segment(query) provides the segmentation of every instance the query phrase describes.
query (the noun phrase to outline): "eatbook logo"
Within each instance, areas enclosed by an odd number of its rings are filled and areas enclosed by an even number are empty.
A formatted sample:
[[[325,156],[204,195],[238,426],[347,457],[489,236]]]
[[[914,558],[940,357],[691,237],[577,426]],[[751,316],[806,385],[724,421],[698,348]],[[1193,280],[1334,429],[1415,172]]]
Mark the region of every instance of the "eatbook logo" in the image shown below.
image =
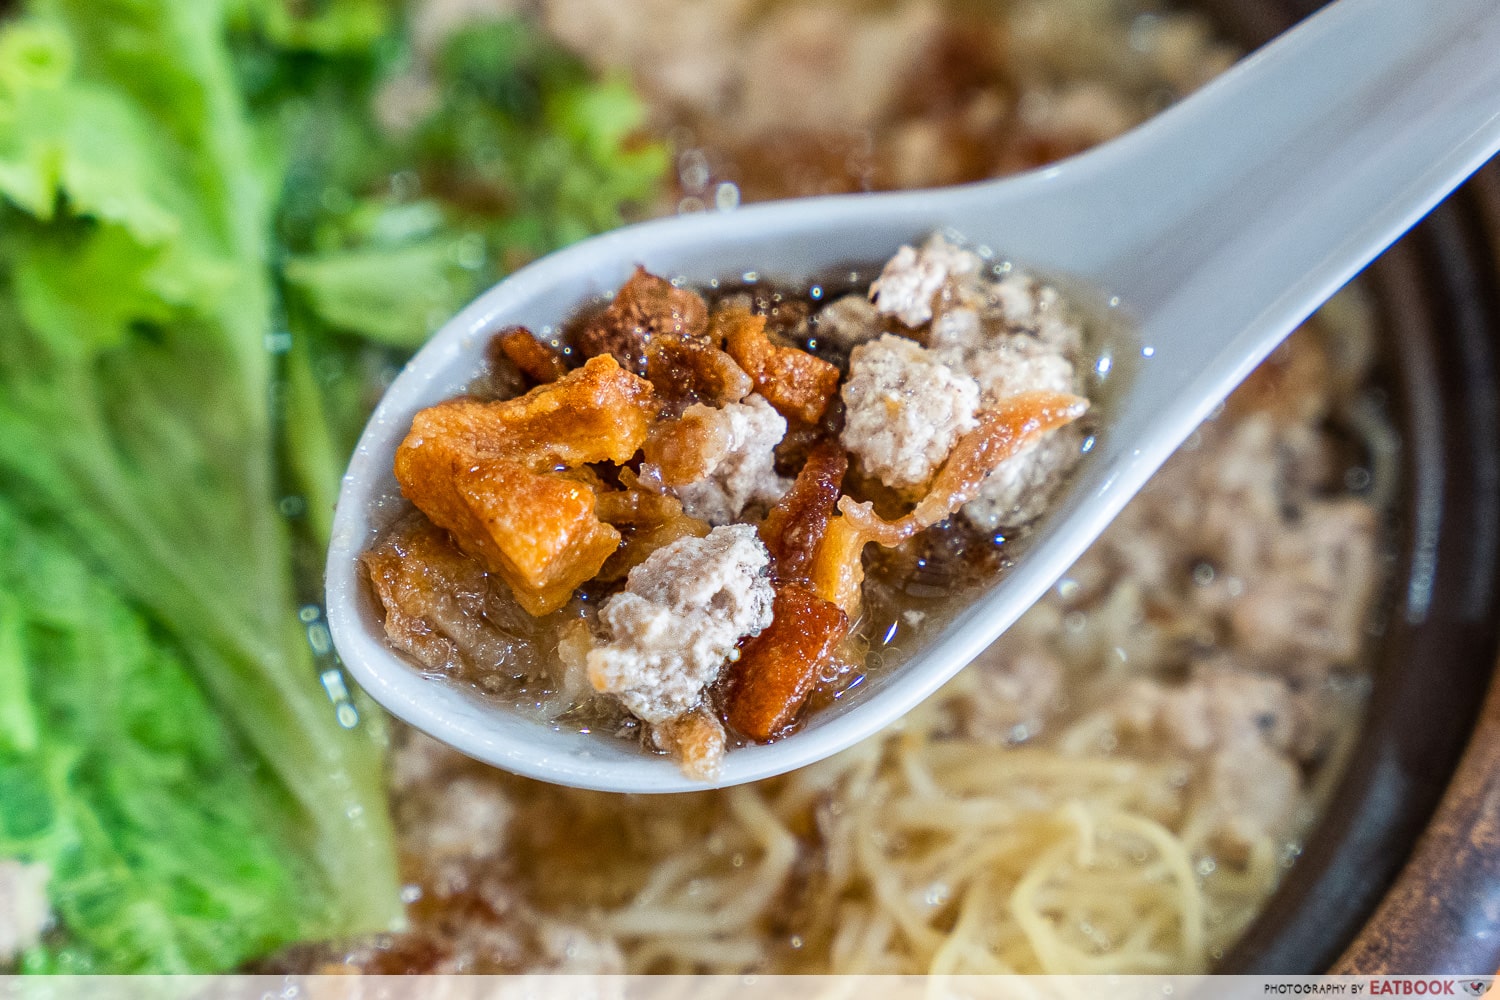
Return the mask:
[[[1423,997],[1430,996],[1456,996],[1462,994],[1475,997],[1485,996],[1489,993],[1497,977],[1379,977],[1371,979],[1368,984],[1368,995],[1375,996]],[[1360,992],[1360,984],[1356,984],[1354,992]]]

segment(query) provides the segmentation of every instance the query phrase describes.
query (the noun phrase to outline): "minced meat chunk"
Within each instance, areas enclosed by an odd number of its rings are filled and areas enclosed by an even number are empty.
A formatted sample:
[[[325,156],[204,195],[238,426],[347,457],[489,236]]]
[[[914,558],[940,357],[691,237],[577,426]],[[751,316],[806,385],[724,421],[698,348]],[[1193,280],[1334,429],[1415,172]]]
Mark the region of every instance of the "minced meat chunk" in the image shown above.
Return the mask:
[[[815,330],[817,339],[845,350],[850,350],[859,345],[874,339],[882,333],[880,314],[876,307],[866,296],[859,294],[850,294],[834,300],[817,313]]]
[[[1339,664],[1354,661],[1366,636],[1361,625],[1380,576],[1377,546],[1378,518],[1369,504],[1357,499],[1313,500],[1303,507],[1298,522],[1268,542],[1264,556],[1266,567],[1256,580],[1256,587],[1237,602],[1230,617],[1236,640],[1269,660],[1296,661],[1312,656]]]
[[[1213,749],[1230,749],[1258,743],[1279,751],[1288,749],[1294,742],[1298,718],[1291,691],[1283,680],[1248,671],[1219,668],[1199,670],[1186,684],[1170,688],[1152,680],[1140,679],[1127,686],[1112,708],[1116,726],[1121,735],[1194,755]]]
[[[1075,424],[1055,429],[1029,449],[999,464],[981,485],[978,496],[963,507],[964,516],[978,528],[988,531],[1028,524],[1045,511],[1070,470],[1081,456],[1082,435]]]
[[[946,362],[957,365],[960,357],[964,366],[975,365],[971,373],[984,384],[986,373],[995,371],[997,359],[979,359],[980,352],[1001,347],[1033,356],[1050,355],[1049,366],[1062,359],[1071,366],[1083,350],[1083,323],[1065,305],[1056,288],[1022,272],[1012,272],[995,281],[980,274],[968,275],[947,285],[946,294],[935,309],[925,342],[929,347],[942,353]]]
[[[876,306],[881,313],[893,316],[909,327],[917,327],[932,320],[934,300],[951,278],[960,279],[977,275],[983,265],[981,259],[975,254],[955,246],[939,235],[934,235],[918,250],[905,245],[887,262],[880,276],[870,287]]]
[[[1207,829],[1207,844],[1215,854],[1231,863],[1244,864],[1258,842],[1281,835],[1289,826],[1302,793],[1302,778],[1298,769],[1288,757],[1260,743],[1252,742],[1214,753],[1209,761],[1200,788],[1197,809],[1199,822]]]
[[[29,864],[14,860],[0,860],[0,967],[13,962],[20,954],[37,945],[51,918],[45,889],[51,873],[45,865]]]
[[[769,555],[753,526],[737,524],[717,527],[705,538],[686,537],[657,551],[630,572],[626,589],[603,603],[598,617],[608,637],[587,654],[588,676],[596,690],[616,695],[631,713],[648,722],[661,723],[687,713],[699,705],[705,688],[714,681],[741,639],[759,633],[771,623],[774,593],[768,573]]]
[[[887,335],[856,348],[851,356],[849,376],[841,391],[847,411],[841,441],[858,459],[865,471],[894,489],[917,489],[930,481],[961,435],[977,426],[975,416],[979,402],[979,387],[973,378],[948,366],[922,346],[899,336]]]
[[[1010,333],[1031,335],[1056,351],[1073,354],[1081,349],[1083,342],[1082,327],[1064,306],[1056,288],[1022,272],[1014,272],[985,286],[982,311],[986,317],[997,321]]]
[[[787,421],[761,396],[752,394],[742,403],[731,403],[718,409],[698,405],[688,408],[710,422],[715,430],[703,456],[707,470],[702,479],[676,488],[686,515],[717,525],[733,524],[750,506],[766,507],[778,500],[791,483],[775,473],[775,449],[787,432]]]
[[[1244,864],[1256,846],[1283,833],[1301,796],[1303,783],[1297,755],[1304,742],[1301,731],[1311,724],[1289,686],[1281,679],[1246,670],[1222,666],[1197,669],[1186,683],[1170,687],[1143,677],[1127,684],[1103,713],[1125,746],[1140,752],[1178,756],[1195,767],[1190,786],[1193,816],[1188,825],[1201,830],[1209,851],[1231,864]]]
[[[972,378],[980,390],[979,409],[987,409],[1023,392],[1045,391],[1083,395],[1075,361],[1082,346],[1082,327],[1063,306],[1056,289],[1016,271],[996,281],[983,274],[978,256],[933,237],[920,251],[903,248],[872,288],[878,308],[908,324],[930,319],[922,336],[930,358]],[[1084,434],[1077,426],[1068,426],[1043,437],[1034,446],[998,465],[981,486],[979,496],[964,507],[965,516],[986,532],[1025,524],[1040,516],[1079,457]]]
[[[982,484],[979,496],[964,507],[965,517],[985,531],[1027,523],[1041,514],[1081,454],[1082,433],[1075,424],[1054,431],[1030,449],[1001,463]],[[967,354],[962,364],[980,387],[982,405],[988,407],[1008,397],[1036,390],[1076,393],[1079,388],[1075,366],[1060,349],[1029,334],[1019,334],[1001,337],[992,344]]]
[[[970,669],[976,674],[979,693],[969,702],[965,728],[968,735],[991,742],[1019,742],[1037,734],[1054,709],[1063,689],[1065,666],[1057,656],[1041,649],[1024,649],[1013,655],[998,644],[979,654]]]
[[[1016,335],[1001,338],[969,355],[964,361],[964,367],[980,386],[982,403],[988,405],[1004,398],[1026,392],[1042,390],[1075,394],[1078,390],[1075,366],[1064,353],[1036,338],[1024,335]]]
[[[990,337],[983,318],[977,308],[962,305],[945,309],[936,314],[929,327],[925,342],[927,347],[942,353],[945,361],[961,365],[969,355],[984,348],[988,344]]]

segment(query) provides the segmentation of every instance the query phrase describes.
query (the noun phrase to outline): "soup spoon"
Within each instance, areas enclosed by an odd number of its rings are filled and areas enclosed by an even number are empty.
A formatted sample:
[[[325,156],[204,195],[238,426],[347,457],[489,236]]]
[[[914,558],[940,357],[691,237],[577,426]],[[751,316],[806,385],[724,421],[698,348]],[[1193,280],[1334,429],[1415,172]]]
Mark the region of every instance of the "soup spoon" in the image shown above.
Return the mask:
[[[849,746],[896,721],[974,658],[1055,583],[1172,452],[1291,330],[1500,148],[1500,4],[1493,0],[1339,0],[1185,100],[1120,139],[1068,160],[1010,179],[930,191],[806,199],[656,221],[598,236],[535,262],[496,285],[440,330],[392,384],[365,430],[342,485],[327,566],[327,610],[334,641],[348,669],[369,694],[397,716],[480,761],[550,782],[613,791],[666,792],[740,783],[801,767]],[[687,779],[671,759],[644,753],[633,743],[538,722],[423,677],[386,644],[377,607],[358,566],[358,556],[406,507],[392,472],[393,455],[418,410],[458,394],[481,371],[488,336],[505,326],[552,327],[583,303],[618,288],[637,265],[696,284],[758,272],[764,279],[797,281],[857,262],[869,265],[939,229],[952,230],[1050,276],[1066,276],[1122,303],[1142,359],[1105,411],[1095,445],[1014,566],[900,667],[877,675],[779,742],[730,750],[716,782]]]

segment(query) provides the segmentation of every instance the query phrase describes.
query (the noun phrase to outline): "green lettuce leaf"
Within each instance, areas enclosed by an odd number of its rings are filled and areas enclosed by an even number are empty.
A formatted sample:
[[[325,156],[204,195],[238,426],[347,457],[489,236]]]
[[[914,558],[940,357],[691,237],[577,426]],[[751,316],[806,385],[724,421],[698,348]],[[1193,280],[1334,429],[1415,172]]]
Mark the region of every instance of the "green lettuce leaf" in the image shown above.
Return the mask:
[[[222,723],[184,656],[54,534],[40,530],[0,503],[0,689],[0,855],[45,864],[50,871],[49,899],[63,930],[22,958],[24,971],[182,973],[231,967],[318,929],[299,902],[304,863],[282,826],[289,807]]]
[[[394,23],[397,4],[390,0],[321,0],[312,4],[302,0],[250,0],[248,12],[264,35],[276,46],[290,50],[328,54],[363,51],[386,37]]]
[[[442,236],[394,247],[369,246],[288,260],[284,272],[286,280],[327,326],[394,347],[415,350],[473,295],[473,277],[459,263],[465,246],[462,237]]]
[[[413,159],[444,164],[444,181],[476,207],[470,217],[485,220],[496,263],[503,268],[622,224],[658,196],[669,165],[669,152],[662,143],[637,141],[646,117],[644,105],[623,80],[597,79],[580,60],[516,20],[499,20],[468,27],[450,39],[438,64],[438,85],[444,100],[413,137]]]
[[[393,849],[382,785],[383,732],[370,723],[348,732],[334,718],[296,612],[289,528],[278,512],[272,397],[275,357],[266,347],[276,295],[269,271],[277,174],[250,124],[226,45],[227,11],[221,0],[37,0],[32,18],[9,27],[68,46],[54,61],[72,71],[16,87],[21,72],[0,70],[14,114],[0,116],[0,171],[9,203],[0,223],[0,490],[58,527],[114,587],[169,631],[213,706],[214,719],[253,753],[259,778],[277,791],[284,808],[279,823],[310,863],[300,876],[294,917],[308,936],[329,937],[388,927],[400,916]],[[230,882],[216,895],[178,899],[216,921],[228,896],[255,889]],[[58,113],[50,117],[29,109],[38,101]],[[1,52],[34,50],[13,42]]]
[[[657,198],[669,163],[666,147],[640,139],[644,108],[623,81],[597,79],[580,61],[513,19],[461,31],[429,71],[436,105],[407,131],[392,134],[375,121],[375,96],[415,64],[391,0],[27,0],[23,17],[0,28],[0,552],[37,583],[0,589],[0,855],[47,862],[59,927],[25,962],[32,971],[220,971],[293,939],[343,937],[388,927],[400,916],[377,712],[347,731],[336,720],[298,614],[327,538],[337,484],[358,432],[393,368],[466,299],[531,257],[625,221]]]
[[[392,133],[376,123],[371,97],[411,70],[414,58],[395,38],[360,55],[349,53],[312,63],[274,47],[250,46],[240,55],[259,122],[290,155],[277,230],[287,254],[282,270],[287,327],[296,347],[288,357],[287,453],[291,470],[308,501],[314,537],[324,543],[332,495],[372,401],[348,391],[346,381],[325,373],[370,371],[372,343],[386,349],[386,364],[398,364],[461,306],[517,265],[578,239],[618,226],[659,198],[670,159],[664,144],[641,140],[646,108],[623,81],[599,79],[579,60],[519,20],[499,17],[455,33],[430,71],[436,105],[406,132]]]

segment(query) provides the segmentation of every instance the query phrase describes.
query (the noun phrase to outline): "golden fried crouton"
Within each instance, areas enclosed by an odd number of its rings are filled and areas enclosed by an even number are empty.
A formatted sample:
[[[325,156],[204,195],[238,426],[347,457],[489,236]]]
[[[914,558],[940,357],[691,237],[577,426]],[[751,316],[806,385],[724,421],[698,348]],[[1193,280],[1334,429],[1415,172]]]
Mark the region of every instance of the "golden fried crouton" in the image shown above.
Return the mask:
[[[710,338],[722,337],[726,351],[751,378],[756,392],[764,397],[792,423],[815,424],[820,420],[838,386],[840,374],[836,366],[801,349],[772,343],[765,329],[765,319],[740,306],[726,306],[715,311],[710,332]]]
[[[711,780],[719,776],[726,748],[726,736],[722,723],[707,709],[701,706],[695,710],[657,725],[653,731],[654,740],[676,759],[687,776],[700,780]]]
[[[668,281],[639,267],[607,308],[587,322],[575,339],[576,345],[586,357],[611,355],[627,370],[643,375],[647,373],[647,348],[656,335],[673,335],[684,338],[702,337],[707,329],[707,306],[699,295],[689,290],[675,287]]]
[[[658,409],[649,383],[621,369],[612,358],[602,357],[516,399],[486,403],[461,398],[420,411],[396,455],[395,472],[404,494],[437,525],[450,531],[459,546],[509,583],[523,607],[536,616],[559,608],[577,586],[593,577],[619,544],[620,534],[595,515],[596,490],[591,483],[563,472],[595,461],[625,462],[637,452]]]

